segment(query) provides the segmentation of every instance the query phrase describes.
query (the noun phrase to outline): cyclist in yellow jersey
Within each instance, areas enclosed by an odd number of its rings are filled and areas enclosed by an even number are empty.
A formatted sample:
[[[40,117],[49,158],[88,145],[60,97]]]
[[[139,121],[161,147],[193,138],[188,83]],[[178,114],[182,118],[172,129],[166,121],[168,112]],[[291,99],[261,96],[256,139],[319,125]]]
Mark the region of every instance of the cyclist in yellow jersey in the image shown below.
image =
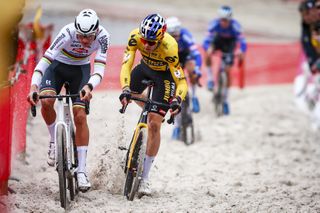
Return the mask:
[[[122,93],[119,98],[123,106],[129,104],[128,100],[131,96],[142,97],[146,86],[142,84],[142,79],[153,80],[155,83],[152,96],[152,99],[159,102],[170,104],[170,108],[162,108],[158,107],[150,111],[148,118],[148,133],[146,157],[144,163],[142,179],[138,191],[139,195],[150,195],[151,191],[148,177],[151,166],[158,151],[160,144],[160,130],[163,118],[168,110],[170,109],[171,114],[175,115],[179,113],[181,108],[181,102],[185,97],[188,88],[184,73],[180,66],[178,55],[178,47],[177,43],[173,37],[166,33],[166,24],[164,18],[157,14],[150,14],[141,23],[139,28],[135,29],[130,33],[127,46],[124,55],[121,71],[120,78],[122,89]],[[136,67],[132,69],[136,52],[138,49],[142,56],[141,62]],[[141,103],[136,103],[141,106]]]

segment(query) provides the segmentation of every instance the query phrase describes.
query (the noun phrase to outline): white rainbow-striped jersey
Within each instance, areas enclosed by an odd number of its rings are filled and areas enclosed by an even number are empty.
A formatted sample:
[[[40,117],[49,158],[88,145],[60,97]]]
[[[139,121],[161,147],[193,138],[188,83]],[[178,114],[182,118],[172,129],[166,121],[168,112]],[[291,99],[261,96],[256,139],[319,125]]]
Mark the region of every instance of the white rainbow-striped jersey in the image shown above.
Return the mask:
[[[92,74],[98,74],[102,80],[104,73],[107,55],[107,51],[109,47],[110,36],[106,29],[100,25],[97,33],[96,38],[89,47],[83,47],[80,42],[77,38],[74,23],[71,23],[63,27],[50,46],[46,51],[44,55],[36,66],[35,71],[39,71],[43,74],[52,62],[54,60],[67,64],[72,65],[82,65],[90,63],[90,57],[95,51],[96,53],[94,60],[94,70]]]

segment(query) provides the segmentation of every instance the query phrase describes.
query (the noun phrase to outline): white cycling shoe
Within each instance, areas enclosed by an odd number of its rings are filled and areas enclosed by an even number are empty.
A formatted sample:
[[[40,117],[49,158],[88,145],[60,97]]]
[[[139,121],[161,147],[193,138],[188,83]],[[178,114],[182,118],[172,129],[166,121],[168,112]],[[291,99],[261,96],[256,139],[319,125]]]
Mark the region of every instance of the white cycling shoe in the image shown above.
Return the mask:
[[[138,193],[141,198],[144,195],[149,196],[151,195],[151,191],[150,182],[148,180],[144,180],[142,179],[139,186]]]
[[[55,144],[54,142],[50,142],[49,145],[47,156],[47,162],[49,166],[53,167],[55,164]]]
[[[86,173],[82,172],[78,172],[77,175],[78,185],[79,191],[84,192],[88,191],[91,187],[91,184],[88,179]]]

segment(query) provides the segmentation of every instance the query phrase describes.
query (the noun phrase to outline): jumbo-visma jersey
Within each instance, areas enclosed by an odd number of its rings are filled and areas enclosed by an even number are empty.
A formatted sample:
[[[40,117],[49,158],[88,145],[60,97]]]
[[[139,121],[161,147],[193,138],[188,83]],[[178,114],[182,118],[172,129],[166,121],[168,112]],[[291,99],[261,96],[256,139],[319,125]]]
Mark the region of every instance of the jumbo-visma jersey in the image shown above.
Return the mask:
[[[180,96],[183,100],[185,98],[187,91],[187,83],[182,69],[180,66],[178,55],[178,47],[177,43],[174,38],[167,33],[165,33],[164,37],[158,45],[156,49],[150,53],[144,50],[144,46],[140,39],[141,39],[141,35],[139,33],[139,29],[137,28],[131,32],[128,41],[123,60],[120,77],[120,80],[122,88],[126,87],[130,85],[130,75],[134,61],[136,51],[139,50],[142,56],[142,61],[149,67],[156,72],[166,72],[170,71],[176,85],[176,96]]]

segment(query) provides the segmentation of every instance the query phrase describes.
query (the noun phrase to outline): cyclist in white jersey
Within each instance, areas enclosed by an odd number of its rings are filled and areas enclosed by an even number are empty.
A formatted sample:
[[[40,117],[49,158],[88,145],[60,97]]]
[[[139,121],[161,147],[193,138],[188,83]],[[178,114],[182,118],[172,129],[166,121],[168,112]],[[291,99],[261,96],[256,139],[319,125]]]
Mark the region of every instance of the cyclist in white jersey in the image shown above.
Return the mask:
[[[79,167],[77,173],[80,191],[87,191],[91,186],[86,174],[86,163],[87,151],[89,140],[89,132],[85,110],[85,105],[84,101],[90,101],[92,91],[101,81],[104,75],[108,46],[109,48],[109,33],[99,23],[99,19],[95,11],[91,9],[86,9],[81,11],[75,19],[75,22],[69,24],[62,28],[35,68],[32,78],[30,93],[27,100],[34,106],[38,100],[34,101],[31,98],[34,91],[43,95],[52,95],[59,94],[62,87],[65,82],[69,82],[71,94],[76,94],[83,90],[86,92],[84,96],[80,93],[80,98],[73,99],[73,111],[75,124],[76,128],[75,139],[77,147]],[[48,127],[50,135],[50,141],[47,161],[50,166],[54,166],[55,158],[55,142],[54,133],[56,114],[54,107],[54,99],[41,99],[41,111],[42,115]],[[93,52],[97,52],[94,59],[94,71],[90,77],[90,57]]]

